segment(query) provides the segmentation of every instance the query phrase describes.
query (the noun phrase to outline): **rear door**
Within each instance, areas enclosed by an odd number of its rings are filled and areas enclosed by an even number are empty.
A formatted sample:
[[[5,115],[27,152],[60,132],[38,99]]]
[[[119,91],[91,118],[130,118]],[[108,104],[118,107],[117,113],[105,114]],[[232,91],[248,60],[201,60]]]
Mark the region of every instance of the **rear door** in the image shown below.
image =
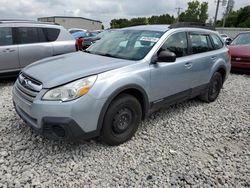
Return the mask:
[[[14,39],[12,29],[11,27],[0,27],[0,72],[16,70],[20,68],[18,57],[18,48],[16,44],[14,44]]]
[[[190,57],[190,60],[192,64],[192,69],[190,83],[192,88],[196,88],[200,86],[203,86],[209,82],[209,77],[211,68],[216,60],[217,60],[216,52],[213,51],[213,47],[210,38],[209,34],[205,33],[195,32],[189,32],[189,41],[190,47],[192,54]]]
[[[49,42],[43,29],[44,28],[34,27],[18,27],[20,28],[16,28],[18,35],[18,42],[20,66],[22,68],[36,61],[53,55],[53,50],[51,42]]]

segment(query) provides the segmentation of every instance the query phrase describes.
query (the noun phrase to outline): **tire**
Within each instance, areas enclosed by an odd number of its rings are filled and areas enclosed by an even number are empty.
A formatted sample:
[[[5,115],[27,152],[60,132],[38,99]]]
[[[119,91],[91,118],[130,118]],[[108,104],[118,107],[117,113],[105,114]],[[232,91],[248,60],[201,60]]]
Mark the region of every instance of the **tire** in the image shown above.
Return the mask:
[[[218,97],[223,84],[222,77],[220,73],[218,72],[214,73],[214,74],[210,80],[209,84],[204,93],[203,93],[198,97],[202,100],[209,103],[212,102],[214,102],[217,98]]]
[[[101,136],[100,137],[103,142],[107,144],[112,146],[117,145],[119,145],[127,141],[134,135],[138,128],[140,122],[142,118],[142,111],[141,106],[138,100],[134,97],[130,95],[126,94],[122,94],[113,100],[111,103],[105,115],[101,132]]]

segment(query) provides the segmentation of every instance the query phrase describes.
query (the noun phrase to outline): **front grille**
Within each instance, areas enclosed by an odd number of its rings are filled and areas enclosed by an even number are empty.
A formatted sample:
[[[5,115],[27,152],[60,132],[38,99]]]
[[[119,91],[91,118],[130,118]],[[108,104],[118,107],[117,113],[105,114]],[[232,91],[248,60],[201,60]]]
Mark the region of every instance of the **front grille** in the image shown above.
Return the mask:
[[[242,57],[232,56],[231,60],[232,58],[232,61],[243,62],[250,62],[250,57]]]
[[[20,74],[16,82],[15,89],[16,92],[22,97],[26,100],[30,102],[33,102],[35,98],[41,90],[42,89],[42,85],[41,82],[38,81],[22,73],[23,74]]]

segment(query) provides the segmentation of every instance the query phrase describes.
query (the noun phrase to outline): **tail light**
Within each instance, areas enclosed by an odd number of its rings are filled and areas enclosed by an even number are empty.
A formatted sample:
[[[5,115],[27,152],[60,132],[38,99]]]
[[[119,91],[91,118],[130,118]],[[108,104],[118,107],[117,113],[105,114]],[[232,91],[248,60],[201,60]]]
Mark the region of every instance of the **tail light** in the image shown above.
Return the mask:
[[[80,39],[77,39],[75,43],[76,51],[78,51],[82,49],[83,47],[84,39],[82,38],[78,38]]]

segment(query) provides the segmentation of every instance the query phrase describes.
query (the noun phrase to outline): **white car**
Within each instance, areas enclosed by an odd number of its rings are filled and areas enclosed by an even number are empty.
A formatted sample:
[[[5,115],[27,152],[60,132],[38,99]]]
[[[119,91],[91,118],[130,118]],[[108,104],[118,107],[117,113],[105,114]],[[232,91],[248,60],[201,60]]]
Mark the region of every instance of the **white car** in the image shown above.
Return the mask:
[[[225,34],[222,34],[220,35],[223,40],[225,44],[229,45],[232,41],[232,40],[229,36]]]

